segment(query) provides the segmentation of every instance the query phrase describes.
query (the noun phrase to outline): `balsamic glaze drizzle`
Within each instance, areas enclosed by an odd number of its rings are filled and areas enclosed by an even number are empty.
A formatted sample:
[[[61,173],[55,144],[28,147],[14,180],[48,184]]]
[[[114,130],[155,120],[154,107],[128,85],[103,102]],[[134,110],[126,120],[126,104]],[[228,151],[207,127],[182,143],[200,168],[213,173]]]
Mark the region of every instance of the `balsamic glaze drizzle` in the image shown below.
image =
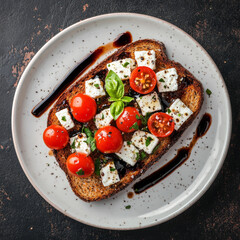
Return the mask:
[[[35,117],[40,117],[52,104],[61,94],[64,91],[81,75],[91,66],[95,63],[100,56],[114,49],[125,45],[131,42],[132,40],[132,36],[130,32],[125,32],[116,38],[116,40],[105,45],[101,46],[95,50],[91,53],[72,70],[65,78],[62,82],[57,85],[51,93],[34,107],[31,112]]]
[[[135,193],[140,193],[153,186],[162,180],[175,170],[177,168],[185,162],[190,156],[193,147],[199,138],[200,138],[205,135],[210,127],[212,120],[211,116],[209,113],[205,113],[202,118],[196,130],[196,132],[189,146],[187,147],[182,147],[182,148],[178,150],[177,155],[170,161],[165,165],[147,177],[140,181],[135,184],[134,184],[133,188]]]

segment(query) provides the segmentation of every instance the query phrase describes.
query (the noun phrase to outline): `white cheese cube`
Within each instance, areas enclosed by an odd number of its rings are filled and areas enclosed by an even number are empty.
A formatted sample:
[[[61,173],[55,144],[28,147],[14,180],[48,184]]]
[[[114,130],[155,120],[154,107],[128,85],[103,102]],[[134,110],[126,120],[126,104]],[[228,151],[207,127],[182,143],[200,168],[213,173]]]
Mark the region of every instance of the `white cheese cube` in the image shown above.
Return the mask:
[[[159,93],[160,92],[170,92],[178,90],[178,81],[177,83],[178,76],[177,72],[175,68],[169,68],[171,69],[166,69],[158,72],[156,73],[157,79],[157,84]]]
[[[123,145],[119,152],[115,154],[118,156],[124,161],[132,166],[134,166],[136,164],[137,160],[137,155],[139,152],[137,148],[130,142],[124,141]]]
[[[138,104],[141,109],[142,115],[144,115],[144,116],[148,113],[154,112],[156,111],[160,111],[161,109],[161,104],[158,96],[156,92],[154,92],[147,95],[139,97],[136,100]]]
[[[107,166],[105,166],[100,170],[100,174],[102,182],[105,187],[116,183],[120,181],[120,180],[117,169],[116,170],[115,165],[113,161],[110,162],[105,165]]]
[[[95,117],[95,123],[97,128],[100,128],[105,126],[109,126],[111,122],[113,119],[113,118],[110,112],[110,108],[109,108],[107,109],[106,109],[102,111],[98,114]]]
[[[154,149],[157,145],[159,141],[159,139],[155,136],[151,134],[144,131],[141,131],[139,130],[135,132],[134,133],[131,140],[134,145],[138,148],[144,151],[149,154],[151,154]]]
[[[86,153],[84,154],[89,155],[91,152],[90,146],[86,143],[87,139],[87,137],[85,133],[79,133],[75,136],[70,138],[70,144],[72,153],[76,152],[81,153]]]
[[[109,63],[108,62],[107,67],[109,71],[111,70],[115,72],[119,77],[119,78],[123,80],[128,79],[130,78],[131,72],[132,69],[135,68],[136,64],[134,59],[128,58],[124,59],[123,59]]]
[[[170,106],[168,111],[167,112],[171,117],[172,115],[175,125],[175,130],[178,130],[181,126],[190,116],[193,112],[179,99],[176,99],[171,106]]]
[[[137,62],[137,65],[140,66],[144,66],[148,67],[152,69],[155,69],[156,67],[156,61],[155,52],[154,50],[151,50],[147,51],[135,51],[135,58]]]
[[[85,94],[93,98],[99,98],[105,96],[106,94],[104,90],[102,81],[98,78],[100,77],[94,77],[96,78],[85,81]]]
[[[62,126],[68,130],[74,127],[75,125],[70,114],[68,110],[68,108],[65,108],[61,110],[55,114],[57,117]]]

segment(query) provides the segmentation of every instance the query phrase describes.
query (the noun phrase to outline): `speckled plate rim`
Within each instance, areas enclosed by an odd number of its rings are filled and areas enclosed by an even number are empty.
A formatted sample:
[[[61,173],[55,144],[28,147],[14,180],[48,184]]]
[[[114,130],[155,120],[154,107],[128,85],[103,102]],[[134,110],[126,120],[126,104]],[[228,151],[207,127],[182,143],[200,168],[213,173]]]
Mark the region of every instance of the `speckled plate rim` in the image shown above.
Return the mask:
[[[140,17],[152,20],[161,22],[181,32],[191,39],[203,52],[210,61],[218,74],[222,84],[225,93],[227,98],[226,118],[228,118],[227,135],[222,148],[222,154],[218,162],[218,164],[215,168],[208,180],[198,192],[196,195],[183,205],[176,211],[156,222],[148,225],[136,227],[128,227],[124,228],[112,227],[111,228],[107,227],[104,229],[119,230],[130,230],[141,229],[154,226],[167,221],[177,216],[193,205],[207,191],[217,176],[223,164],[227,154],[230,141],[231,134],[232,128],[232,114],[230,100],[226,85],[222,76],[218,68],[215,63],[211,57],[203,47],[193,38],[187,33],[181,29],[174,25],[168,22],[155,17],[150,16],[142,14],[134,13],[130,13],[121,12],[115,13],[105,14],[89,18],[76,23],[68,27],[62,31],[57,34],[42,47],[36,54],[30,62],[24,71],[20,79],[14,96],[12,108],[12,115],[11,122],[13,141],[16,153],[21,166],[25,174],[30,182],[40,195],[50,204],[59,211],[65,215],[75,220],[88,225],[99,228],[103,228],[104,227],[89,223],[74,217],[71,214],[67,213],[50,200],[41,191],[35,184],[33,179],[30,176],[27,169],[21,156],[21,150],[16,139],[16,125],[14,124],[17,119],[16,109],[17,101],[21,92],[21,88],[23,84],[25,78],[39,56],[53,43],[64,34],[65,34],[72,30],[73,28],[78,27],[83,24],[88,23],[102,19],[120,16],[133,16]]]

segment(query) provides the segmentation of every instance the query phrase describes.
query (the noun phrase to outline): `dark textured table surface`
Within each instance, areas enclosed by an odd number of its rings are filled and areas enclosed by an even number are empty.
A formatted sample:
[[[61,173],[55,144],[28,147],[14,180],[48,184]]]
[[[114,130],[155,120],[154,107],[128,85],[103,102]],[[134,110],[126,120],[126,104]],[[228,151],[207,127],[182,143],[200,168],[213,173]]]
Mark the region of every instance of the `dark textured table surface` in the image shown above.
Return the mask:
[[[1,71],[0,84],[1,116],[0,125],[1,129],[0,142],[0,239],[116,239],[240,239],[240,202],[239,135],[240,131],[239,94],[240,81],[239,74],[240,63],[239,59],[240,29],[240,0],[230,1],[182,1],[112,0],[96,1],[92,0],[52,1],[46,0],[36,1],[26,0],[18,1],[10,0],[6,1],[0,0],[1,35],[0,40],[0,61]],[[210,188],[200,200],[189,209],[177,217],[163,224],[146,229],[135,231],[114,231],[98,229],[84,225],[65,216],[49,205],[34,189],[25,176],[16,157],[11,134],[11,107],[14,94],[19,78],[30,60],[45,43],[61,30],[81,20],[94,16],[112,12],[132,12],[148,14],[165,20],[176,25],[191,35],[206,49],[218,66],[224,78],[230,95],[233,114],[233,128],[230,146],[225,162],[217,178]]]

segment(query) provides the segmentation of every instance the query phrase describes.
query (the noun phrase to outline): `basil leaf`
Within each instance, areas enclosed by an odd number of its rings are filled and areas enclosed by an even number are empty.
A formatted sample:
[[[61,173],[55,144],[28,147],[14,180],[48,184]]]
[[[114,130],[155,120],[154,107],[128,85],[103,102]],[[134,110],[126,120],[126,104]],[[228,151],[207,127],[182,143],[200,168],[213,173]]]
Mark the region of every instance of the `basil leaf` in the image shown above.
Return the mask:
[[[75,173],[80,176],[84,175],[84,173],[83,169],[78,169],[80,170]]]
[[[94,135],[89,128],[84,127],[83,130],[87,136],[88,137],[86,142],[85,140],[86,143],[90,145],[90,148],[92,152],[96,150],[96,142],[94,137],[95,133]]]
[[[123,112],[124,108],[124,103],[122,101],[118,101],[113,103],[112,103],[110,107],[110,112],[114,119],[114,120],[118,120],[117,119],[122,112]]]
[[[141,153],[140,151],[140,159],[142,160],[147,157],[147,154],[146,153],[142,151]]]
[[[123,96],[121,99],[122,101],[127,103],[131,102],[134,98],[127,96]]]
[[[105,82],[105,86],[106,90],[110,97],[118,99],[121,99],[124,95],[124,85],[122,81],[119,77],[114,71],[110,70],[106,77]]]
[[[121,65],[126,68],[129,64],[129,62],[125,62],[125,63]]]
[[[98,176],[100,176],[100,170],[101,162],[99,158],[97,158],[94,163],[95,165],[95,174]]]
[[[117,170],[115,168],[111,167],[110,166],[110,170],[111,172]]]
[[[145,140],[145,145],[148,146],[149,146],[151,142],[153,139],[151,137],[147,137],[146,142]]]
[[[139,128],[138,123],[136,122],[128,129],[133,129],[138,130]]]
[[[130,209],[131,207],[131,205],[127,205],[126,207],[125,205],[125,209]]]
[[[66,117],[64,116],[60,119],[62,119],[62,121],[66,121]]]

